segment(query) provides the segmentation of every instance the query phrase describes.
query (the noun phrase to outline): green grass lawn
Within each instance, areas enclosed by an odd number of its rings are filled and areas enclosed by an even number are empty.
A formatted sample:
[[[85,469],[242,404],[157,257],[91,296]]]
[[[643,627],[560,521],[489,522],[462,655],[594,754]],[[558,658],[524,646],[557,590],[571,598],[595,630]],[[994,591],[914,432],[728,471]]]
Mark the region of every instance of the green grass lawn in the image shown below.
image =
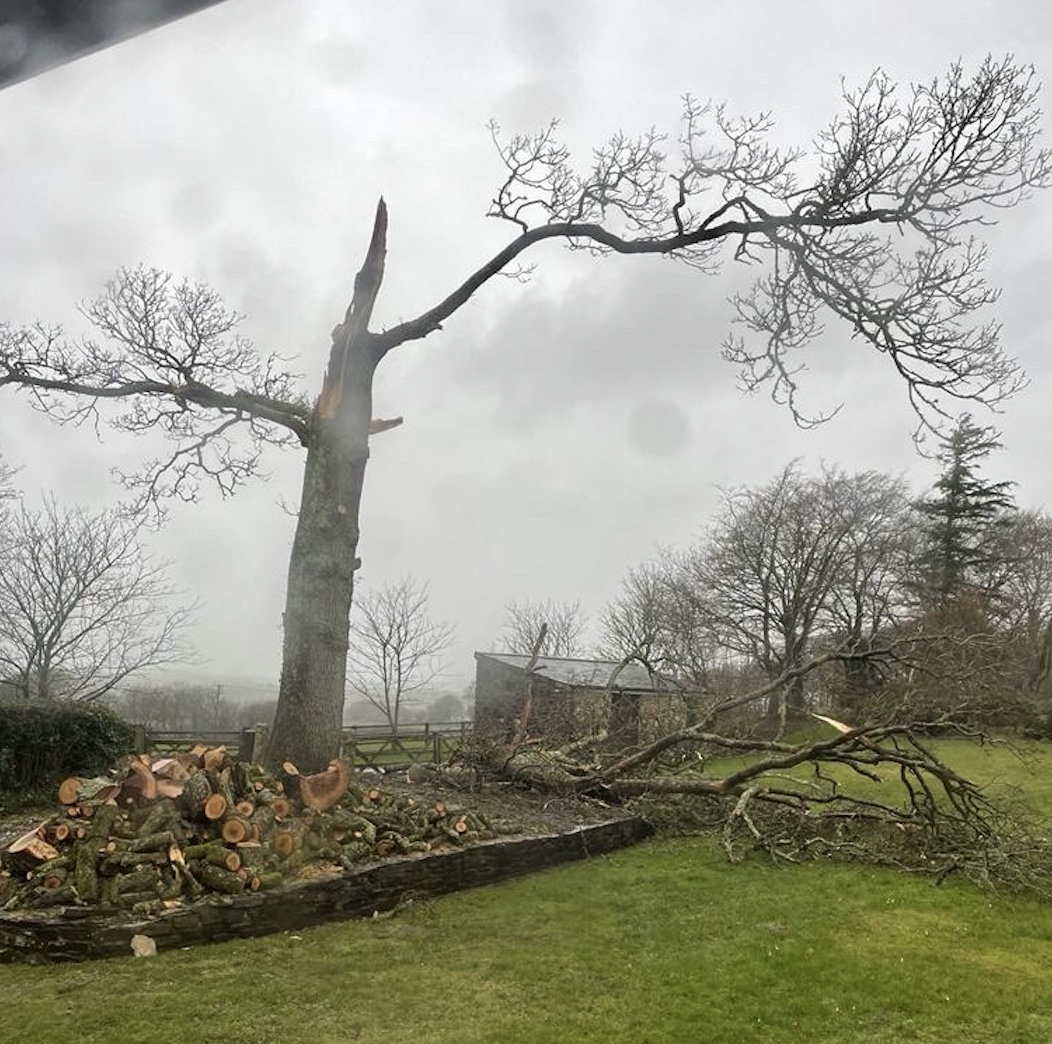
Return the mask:
[[[620,1042],[741,1041],[981,1044],[1052,1041],[1052,905],[984,893],[952,878],[937,888],[929,880],[857,866],[821,864],[779,869],[760,859],[731,867],[710,838],[654,841],[611,856],[412,907],[391,920],[352,923],[144,958],[46,967],[0,966],[0,1037],[6,1044],[178,1040],[334,1044],[338,1042]],[[1043,806],[1052,792],[1052,748],[1038,748],[1029,765],[1003,749],[959,750],[956,744],[947,749],[955,765],[1004,786],[1021,786]]]

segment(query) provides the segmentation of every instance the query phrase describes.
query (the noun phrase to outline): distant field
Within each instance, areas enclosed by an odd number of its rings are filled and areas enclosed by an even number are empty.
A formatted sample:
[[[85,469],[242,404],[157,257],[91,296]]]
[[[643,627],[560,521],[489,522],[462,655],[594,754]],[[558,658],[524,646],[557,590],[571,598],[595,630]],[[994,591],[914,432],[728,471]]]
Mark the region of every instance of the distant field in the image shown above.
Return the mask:
[[[994,1044],[1045,1044],[1052,1039],[1052,904],[988,894],[951,878],[938,888],[929,880],[861,866],[822,864],[780,869],[759,858],[730,867],[716,843],[704,838],[652,842],[624,852],[494,887],[415,905],[390,920],[352,923],[134,960],[42,968],[0,965],[0,1009],[4,1044],[146,1042],[168,1037],[232,1044],[382,1042],[655,1042],[709,1040],[723,1044],[769,1040],[806,1044]],[[938,745],[950,762],[1004,790],[1020,787],[1039,810],[1052,810],[1052,747],[1031,746],[1025,760],[1003,747],[983,749],[952,743]]]

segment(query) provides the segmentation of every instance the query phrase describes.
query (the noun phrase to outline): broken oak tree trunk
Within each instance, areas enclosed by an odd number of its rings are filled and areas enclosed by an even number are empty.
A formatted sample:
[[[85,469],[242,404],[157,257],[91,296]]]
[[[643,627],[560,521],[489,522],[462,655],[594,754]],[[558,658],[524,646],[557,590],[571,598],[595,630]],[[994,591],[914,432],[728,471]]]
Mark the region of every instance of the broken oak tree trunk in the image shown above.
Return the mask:
[[[355,280],[352,299],[343,322],[334,329],[329,362],[321,394],[311,415],[306,438],[307,455],[295,536],[290,557],[284,617],[283,659],[277,712],[264,759],[271,769],[290,759],[307,772],[317,772],[339,756],[346,673],[349,626],[359,532],[359,510],[369,452],[369,436],[372,425],[372,388],[374,372],[382,354],[367,326],[383,279],[386,248],[387,212],[382,198],[378,205],[366,259]]]

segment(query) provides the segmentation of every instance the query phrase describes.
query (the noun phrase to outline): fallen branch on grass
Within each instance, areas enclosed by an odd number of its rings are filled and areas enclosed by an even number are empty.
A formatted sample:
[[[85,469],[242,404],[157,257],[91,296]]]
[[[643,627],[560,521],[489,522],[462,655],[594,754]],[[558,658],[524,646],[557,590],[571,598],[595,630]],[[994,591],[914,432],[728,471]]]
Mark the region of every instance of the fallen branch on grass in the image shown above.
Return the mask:
[[[907,724],[883,721],[852,726],[826,716],[816,716],[831,733],[827,738],[795,743],[719,730],[720,721],[766,699],[769,694],[828,664],[848,660],[870,660],[884,665],[909,666],[911,648],[939,640],[939,635],[904,639],[874,651],[828,652],[750,692],[715,702],[698,724],[674,730],[639,748],[611,753],[601,741],[578,738],[551,749],[517,729],[512,744],[479,736],[472,756],[484,772],[541,790],[595,796],[629,803],[661,829],[719,828],[728,857],[736,860],[757,849],[782,862],[826,856],[854,859],[944,877],[955,872],[981,884],[1024,889],[1052,897],[1052,844],[1025,816],[992,800],[981,786],[959,774],[939,757],[927,737],[938,730],[982,742],[983,735],[946,717]],[[660,768],[671,752],[698,753],[673,774]]]

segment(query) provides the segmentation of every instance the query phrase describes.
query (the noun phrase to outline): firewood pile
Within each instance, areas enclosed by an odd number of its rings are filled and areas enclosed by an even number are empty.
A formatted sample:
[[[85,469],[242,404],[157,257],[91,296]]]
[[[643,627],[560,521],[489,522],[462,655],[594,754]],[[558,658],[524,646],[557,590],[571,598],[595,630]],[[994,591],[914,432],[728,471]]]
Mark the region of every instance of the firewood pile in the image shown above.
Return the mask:
[[[63,780],[58,791],[60,811],[0,850],[0,910],[29,910],[72,905],[110,907],[150,915],[217,893],[230,895],[274,888],[324,865],[350,869],[359,863],[483,840],[499,832],[483,813],[449,806],[441,799],[424,801],[353,782],[345,762],[335,761],[321,773],[303,776],[288,762],[277,777],[258,766],[230,759],[225,748],[198,747],[187,754],[135,755],[105,778]]]

